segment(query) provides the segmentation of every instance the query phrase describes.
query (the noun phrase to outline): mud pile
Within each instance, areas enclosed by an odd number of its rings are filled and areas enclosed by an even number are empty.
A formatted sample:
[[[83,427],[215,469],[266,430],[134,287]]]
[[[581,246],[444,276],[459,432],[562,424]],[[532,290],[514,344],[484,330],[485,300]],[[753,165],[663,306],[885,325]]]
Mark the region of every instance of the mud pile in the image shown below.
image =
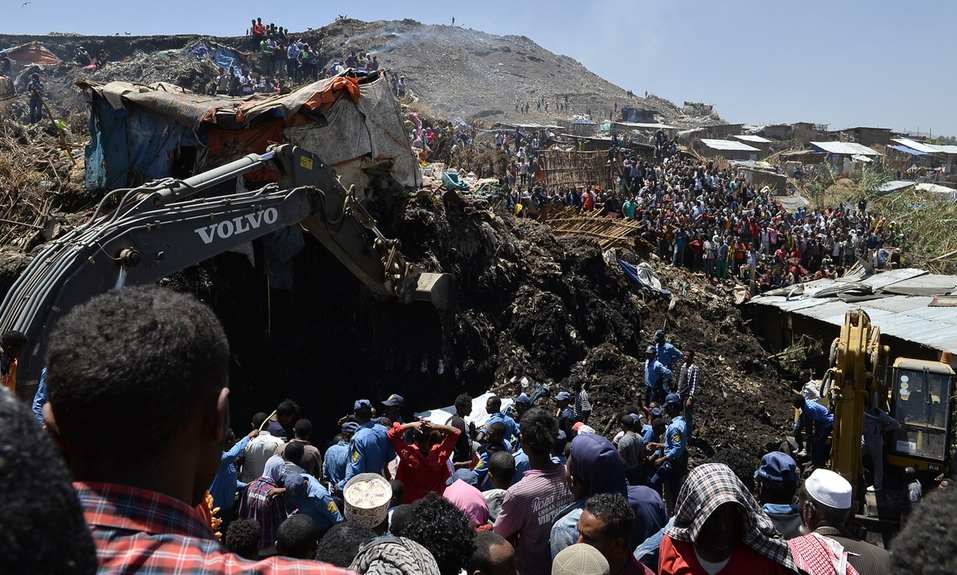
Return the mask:
[[[751,474],[762,454],[779,443],[789,428],[788,382],[783,381],[776,367],[765,363],[766,353],[748,329],[740,312],[733,305],[729,286],[712,286],[703,277],[659,265],[660,279],[673,291],[674,302],[631,285],[617,265],[608,265],[598,246],[590,240],[555,237],[547,226],[531,220],[514,219],[507,211],[480,209],[455,194],[422,190],[392,206],[393,219],[383,221],[388,232],[401,239],[404,253],[434,271],[452,273],[457,281],[459,306],[449,338],[454,379],[470,389],[494,389],[505,395],[514,394],[513,376],[522,375],[556,389],[573,389],[577,381],[588,381],[593,409],[591,424],[601,433],[612,434],[617,430],[617,417],[639,401],[643,390],[643,351],[656,329],[664,328],[679,350],[696,350],[703,375],[696,410],[692,462],[715,460],[727,463],[742,475]]]

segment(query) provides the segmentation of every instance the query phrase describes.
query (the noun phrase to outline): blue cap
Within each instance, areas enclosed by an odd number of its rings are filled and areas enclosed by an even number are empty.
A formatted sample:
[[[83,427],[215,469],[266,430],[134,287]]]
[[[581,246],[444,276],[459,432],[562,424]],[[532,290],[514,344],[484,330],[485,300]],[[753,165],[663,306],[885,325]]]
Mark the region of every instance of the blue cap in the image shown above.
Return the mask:
[[[456,482],[457,480],[461,480],[474,487],[478,487],[479,481],[478,475],[475,471],[467,469],[459,469],[454,472],[450,478],[446,481],[446,485],[449,486]]]
[[[566,391],[560,391],[555,397],[556,402],[557,401],[566,401],[571,399],[572,397],[570,393]]]
[[[755,472],[755,478],[759,478],[766,481],[786,483],[796,483],[797,479],[797,465],[794,459],[790,456],[782,452],[777,451],[766,454],[763,458],[761,465]]]
[[[341,429],[341,433],[346,433],[353,434],[358,431],[360,427],[357,422],[350,421],[342,424]]]
[[[513,403],[519,405],[531,405],[531,399],[526,393],[522,393],[514,398]]]
[[[371,409],[373,404],[367,399],[360,399],[355,401],[354,406],[354,411],[358,411],[363,408]]]
[[[400,407],[404,404],[404,399],[401,395],[395,394],[391,394],[386,400],[382,402],[383,405],[389,407]]]
[[[672,405],[679,405],[682,403],[681,396],[676,393],[669,393],[666,397],[664,404],[667,406]]]
[[[662,409],[659,407],[655,407],[650,410],[650,412],[651,418],[654,419],[662,417],[663,413]]]

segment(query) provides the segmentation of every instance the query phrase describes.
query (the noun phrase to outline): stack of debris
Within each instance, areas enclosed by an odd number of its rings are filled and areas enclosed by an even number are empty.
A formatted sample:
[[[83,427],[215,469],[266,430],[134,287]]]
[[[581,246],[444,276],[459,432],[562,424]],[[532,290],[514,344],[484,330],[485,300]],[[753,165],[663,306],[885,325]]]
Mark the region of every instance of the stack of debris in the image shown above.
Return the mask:
[[[393,209],[394,218],[383,225],[401,241],[406,255],[434,271],[450,272],[457,278],[460,307],[450,334],[454,379],[474,391],[492,388],[505,396],[515,394],[514,375],[563,389],[572,389],[579,380],[590,383],[594,425],[600,431],[615,432],[616,417],[638,401],[643,389],[643,351],[656,329],[664,328],[679,349],[697,351],[704,375],[696,415],[693,461],[722,460],[746,476],[758,463],[761,455],[784,439],[793,413],[788,403],[789,385],[773,366],[766,364],[766,352],[749,332],[740,311],[731,305],[733,293],[729,287],[711,285],[701,276],[667,266],[655,266],[662,281],[672,291],[671,300],[631,284],[618,265],[608,263],[596,241],[579,237],[557,238],[545,224],[512,217],[506,210],[482,210],[452,191],[440,196],[423,190],[400,201]],[[619,250],[624,259],[638,260],[629,250]]]

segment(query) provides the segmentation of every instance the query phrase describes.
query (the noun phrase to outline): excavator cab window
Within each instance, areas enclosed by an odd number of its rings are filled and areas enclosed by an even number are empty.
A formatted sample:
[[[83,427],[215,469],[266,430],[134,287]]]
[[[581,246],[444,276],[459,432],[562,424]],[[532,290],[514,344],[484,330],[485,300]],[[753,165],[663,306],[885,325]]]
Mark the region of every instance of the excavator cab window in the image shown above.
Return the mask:
[[[899,454],[941,461],[945,461],[949,415],[951,380],[953,376],[921,370],[915,370],[894,368],[893,373],[893,385],[894,415],[902,427],[895,440],[894,450]]]

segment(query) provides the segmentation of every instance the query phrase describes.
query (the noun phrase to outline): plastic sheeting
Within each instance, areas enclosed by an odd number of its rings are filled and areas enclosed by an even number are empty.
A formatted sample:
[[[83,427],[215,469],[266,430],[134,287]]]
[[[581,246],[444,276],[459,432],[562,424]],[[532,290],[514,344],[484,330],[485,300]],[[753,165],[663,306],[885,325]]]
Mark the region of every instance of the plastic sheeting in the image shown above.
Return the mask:
[[[651,267],[645,261],[636,266],[622,259],[618,259],[618,263],[628,279],[633,282],[643,287],[665,296],[670,296],[670,290],[663,287],[661,282]]]

